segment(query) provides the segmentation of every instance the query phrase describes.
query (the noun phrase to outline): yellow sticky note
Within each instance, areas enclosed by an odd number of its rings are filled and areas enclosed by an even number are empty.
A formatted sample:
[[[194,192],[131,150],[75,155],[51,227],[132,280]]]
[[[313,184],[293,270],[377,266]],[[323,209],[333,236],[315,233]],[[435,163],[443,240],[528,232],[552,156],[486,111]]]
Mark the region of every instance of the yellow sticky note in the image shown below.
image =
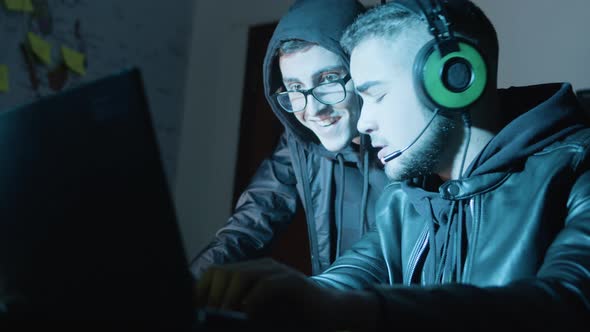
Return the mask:
[[[44,64],[51,65],[51,51],[52,45],[34,33],[30,32],[28,34],[28,39],[33,52]]]
[[[65,64],[71,70],[81,75],[85,75],[85,66],[84,68],[85,55],[77,51],[62,45],[61,49]]]
[[[5,5],[8,10],[26,12],[33,12],[34,8],[32,2],[32,0],[4,0]]]
[[[9,74],[7,65],[0,65],[0,92],[8,92],[9,90]]]

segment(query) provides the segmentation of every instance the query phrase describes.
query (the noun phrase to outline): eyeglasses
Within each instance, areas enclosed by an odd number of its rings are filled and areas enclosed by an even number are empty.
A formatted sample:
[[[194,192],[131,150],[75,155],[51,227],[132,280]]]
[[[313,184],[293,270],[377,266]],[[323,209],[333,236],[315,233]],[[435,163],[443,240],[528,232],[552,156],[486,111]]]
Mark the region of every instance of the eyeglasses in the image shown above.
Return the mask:
[[[275,94],[276,99],[280,106],[286,111],[292,113],[303,111],[306,107],[307,103],[307,96],[311,94],[319,102],[326,105],[332,105],[342,102],[346,97],[346,90],[345,85],[351,78],[350,73],[343,78],[320,84],[308,90],[300,90],[280,92]]]

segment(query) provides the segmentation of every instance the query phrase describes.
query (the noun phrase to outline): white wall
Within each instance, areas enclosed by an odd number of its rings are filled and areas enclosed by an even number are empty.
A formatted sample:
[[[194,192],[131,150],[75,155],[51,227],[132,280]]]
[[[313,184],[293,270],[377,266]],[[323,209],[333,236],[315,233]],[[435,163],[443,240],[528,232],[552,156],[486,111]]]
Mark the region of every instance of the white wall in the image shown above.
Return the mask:
[[[224,224],[230,214],[241,107],[242,87],[247,49],[247,33],[250,25],[276,21],[286,10],[293,0],[195,0],[192,53],[188,73],[184,117],[180,142],[175,192],[178,214],[187,251],[190,257],[206,244],[220,226]],[[501,47],[500,58],[499,83],[501,87],[553,81],[571,81],[575,88],[590,88],[590,40],[586,36],[590,31],[590,22],[587,18],[590,11],[590,0],[474,0],[488,15],[497,28]],[[364,5],[372,5],[380,1],[364,0]]]
[[[484,11],[495,25],[500,43],[499,76],[499,85],[502,87],[514,85],[523,85],[555,81],[568,81],[572,83],[575,89],[590,88],[590,39],[588,35],[590,31],[590,0],[474,0]]]
[[[230,214],[240,120],[242,90],[247,52],[247,39],[249,26],[276,21],[278,17],[287,10],[292,1],[262,0],[233,0],[229,1],[207,0],[195,0],[192,54],[187,75],[185,107],[179,153],[175,189],[175,202],[187,252],[191,256],[209,241],[217,228],[224,224]]]

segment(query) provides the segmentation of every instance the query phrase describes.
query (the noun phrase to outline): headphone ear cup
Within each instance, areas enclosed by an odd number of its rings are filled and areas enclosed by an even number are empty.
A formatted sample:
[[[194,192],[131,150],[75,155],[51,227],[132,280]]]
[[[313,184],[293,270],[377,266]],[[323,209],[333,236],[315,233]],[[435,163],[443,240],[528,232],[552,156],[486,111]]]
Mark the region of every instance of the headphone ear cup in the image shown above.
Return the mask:
[[[483,93],[487,84],[487,66],[480,52],[470,43],[462,39],[458,39],[459,51],[449,53],[441,58],[435,39],[429,42],[419,51],[414,63],[414,84],[419,96],[426,106],[433,109],[438,108],[448,111],[462,111],[472,104],[476,102]]]

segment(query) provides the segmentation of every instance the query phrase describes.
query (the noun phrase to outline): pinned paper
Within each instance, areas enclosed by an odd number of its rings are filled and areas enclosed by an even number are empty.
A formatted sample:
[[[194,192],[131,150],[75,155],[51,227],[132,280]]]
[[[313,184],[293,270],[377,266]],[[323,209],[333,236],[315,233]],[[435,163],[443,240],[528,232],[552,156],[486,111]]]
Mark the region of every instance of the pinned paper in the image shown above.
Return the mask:
[[[66,66],[71,70],[81,75],[85,75],[85,66],[84,68],[85,55],[77,51],[62,45],[61,48],[62,53]]]
[[[47,65],[51,65],[51,51],[52,45],[34,33],[30,32],[28,34],[28,38],[31,48],[33,52],[41,61]]]
[[[32,2],[32,0],[4,0],[5,5],[7,9],[12,11],[29,12],[33,12],[34,8]]]
[[[9,90],[9,74],[7,65],[0,65],[0,92],[8,92]]]

